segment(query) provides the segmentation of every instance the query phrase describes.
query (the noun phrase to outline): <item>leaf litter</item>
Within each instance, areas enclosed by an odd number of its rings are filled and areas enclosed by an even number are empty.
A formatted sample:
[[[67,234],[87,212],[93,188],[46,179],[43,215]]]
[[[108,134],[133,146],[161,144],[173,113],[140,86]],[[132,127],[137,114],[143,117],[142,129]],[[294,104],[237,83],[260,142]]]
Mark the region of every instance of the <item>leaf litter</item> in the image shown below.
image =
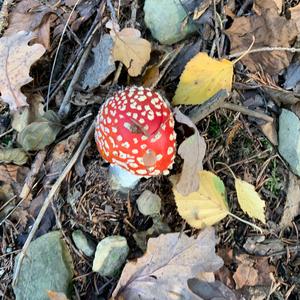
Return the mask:
[[[171,46],[160,45],[146,30],[140,3],[125,1],[107,1],[106,8],[97,1],[71,1],[42,3],[31,0],[21,0],[4,15],[4,36],[0,38],[1,51],[24,53],[8,64],[14,83],[11,87],[0,75],[1,98],[6,104],[0,103],[0,114],[11,115],[1,134],[0,161],[0,212],[3,230],[0,240],[2,257],[0,290],[14,298],[10,287],[13,274],[13,258],[30,236],[31,228],[35,239],[55,229],[55,224],[64,230],[64,239],[68,240],[74,230],[80,229],[96,242],[108,236],[119,235],[125,236],[130,247],[129,262],[116,273],[122,274],[118,283],[119,274],[108,280],[90,271],[90,262],[80,254],[73,244],[69,245],[75,262],[76,276],[72,283],[82,298],[96,295],[108,299],[117,283],[114,297],[121,299],[133,299],[141,294],[141,299],[168,299],[184,295],[193,299],[255,299],[259,287],[267,291],[263,297],[276,295],[282,298],[297,297],[299,288],[292,275],[298,272],[297,255],[297,218],[299,214],[297,200],[297,176],[291,174],[287,183],[288,168],[258,129],[265,125],[261,130],[276,145],[277,118],[281,108],[290,109],[297,114],[299,101],[297,70],[290,62],[297,63],[297,55],[290,51],[258,51],[258,47],[298,47],[294,42],[299,30],[296,26],[298,5],[291,6],[287,1],[253,1],[253,5],[229,0],[226,10],[233,22],[226,18],[221,1],[184,1],[187,17],[180,20],[182,27],[191,17],[198,26],[198,32]],[[109,187],[107,163],[100,158],[92,140],[82,148],[82,139],[90,121],[104,101],[116,90],[127,85],[144,85],[159,89],[165,99],[173,100],[170,105],[176,118],[177,151],[171,177],[163,176],[145,179],[125,197],[114,192]],[[145,217],[138,211],[136,201],[145,189],[161,197],[160,213]],[[221,105],[211,106],[210,102],[222,89],[227,90],[226,109],[220,109]],[[57,111],[70,89],[70,112],[58,119]],[[77,166],[64,175],[64,169],[72,160],[78,148],[82,150],[76,163],[84,172],[77,172]],[[248,89],[261,98],[258,106],[248,105],[244,98]],[[228,257],[222,269],[222,261],[215,253],[216,246],[221,250],[226,247],[234,254]],[[42,218],[38,230],[34,229],[40,212],[49,198],[49,192],[52,199]],[[150,168],[157,160],[151,151],[142,160]],[[54,290],[49,292],[49,298],[70,298],[68,292],[59,293]],[[55,64],[49,100],[46,91],[49,85],[50,69]],[[229,165],[235,176],[246,180],[234,179],[219,162]],[[92,48],[88,62],[82,63],[80,55]],[[61,182],[55,195],[51,193],[57,182]],[[263,124],[266,116],[276,121]],[[253,47],[245,54],[252,41],[252,35],[255,39]],[[206,226],[215,224],[217,240],[213,229]],[[58,40],[63,30],[62,45]],[[176,256],[178,248],[185,250]],[[26,36],[19,29],[29,31]],[[101,44],[103,38],[110,42]]]

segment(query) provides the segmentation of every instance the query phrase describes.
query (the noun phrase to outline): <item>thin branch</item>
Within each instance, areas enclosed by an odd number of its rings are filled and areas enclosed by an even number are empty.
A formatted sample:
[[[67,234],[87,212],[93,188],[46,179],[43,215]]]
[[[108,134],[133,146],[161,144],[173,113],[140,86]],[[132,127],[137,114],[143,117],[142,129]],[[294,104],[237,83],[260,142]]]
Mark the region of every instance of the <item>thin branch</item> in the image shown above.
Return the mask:
[[[36,232],[45,213],[47,209],[53,198],[58,191],[63,181],[68,174],[69,173],[79,157],[81,152],[84,148],[89,139],[90,136],[94,130],[95,126],[94,121],[90,126],[78,148],[73,156],[67,165],[50,190],[44,202],[34,223],[31,230],[21,251],[19,255],[19,258],[16,265],[12,285],[15,286],[17,282],[19,274],[22,264],[24,258],[27,250]]]
[[[249,116],[261,119],[266,121],[267,122],[273,122],[273,118],[265,114],[260,112],[254,111],[243,106],[225,102],[221,104],[220,108],[223,108],[235,111],[240,112]]]
[[[262,52],[279,51],[286,51],[294,53],[299,52],[300,52],[300,48],[296,48],[278,47],[263,47],[261,48],[253,49],[248,52],[247,54]],[[242,55],[246,52],[245,51],[241,51],[241,52],[234,53],[228,56],[229,60],[230,59],[241,56]]]

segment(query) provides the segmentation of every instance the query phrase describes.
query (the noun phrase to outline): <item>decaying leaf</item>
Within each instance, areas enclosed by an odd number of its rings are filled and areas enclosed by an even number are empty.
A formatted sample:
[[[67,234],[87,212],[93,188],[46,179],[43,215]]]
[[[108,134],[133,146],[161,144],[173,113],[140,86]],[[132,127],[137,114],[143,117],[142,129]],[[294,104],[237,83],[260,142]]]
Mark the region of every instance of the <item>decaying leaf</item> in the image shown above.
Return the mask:
[[[137,259],[137,261],[127,263],[124,268],[120,279],[116,288],[113,293],[113,297],[117,299],[133,300],[142,299],[164,300],[175,299],[193,299],[194,294],[189,288],[187,283],[188,279],[195,277],[199,272],[211,272],[215,271],[221,267],[223,263],[221,259],[215,254],[215,246],[216,242],[215,233],[213,228],[207,228],[201,232],[196,238],[187,236],[183,233],[175,233],[163,234],[156,238],[150,238],[148,242],[147,253],[142,257]]]
[[[286,199],[284,210],[280,223],[281,228],[292,225],[292,222],[295,217],[300,214],[300,179],[295,175],[291,172],[289,172],[289,184]]]
[[[291,18],[296,24],[298,30],[300,33],[300,2],[299,4],[291,8],[289,8],[289,13],[290,11]]]
[[[278,11],[278,7],[274,1],[256,0],[255,5],[256,11],[259,11],[260,15],[255,14],[248,16],[236,17],[231,26],[226,32],[231,42],[231,53],[246,51],[252,43],[254,35],[255,39],[253,49],[264,47],[290,47],[298,35],[298,31],[293,20],[288,20],[283,16],[279,16]],[[254,72],[262,70],[272,75],[276,75],[283,69],[288,66],[292,58],[292,54],[286,51],[269,51],[265,52],[250,53],[241,59],[242,63],[246,65],[250,71]]]
[[[60,119],[55,112],[48,110],[41,118],[25,127],[18,135],[18,142],[23,148],[26,151],[42,150],[48,145],[50,145],[55,139],[62,127],[60,123]]]
[[[200,52],[188,62],[183,73],[182,73],[173,101],[173,105],[186,104],[192,104],[194,105],[203,103],[222,89],[226,89],[227,91],[231,91],[233,74],[233,65],[231,61],[224,59],[220,60],[214,59],[208,56],[207,53]]]
[[[141,38],[141,34],[139,30],[132,28],[125,28],[118,32],[111,31],[111,34],[114,40],[113,55],[115,61],[120,61],[127,67],[129,75],[134,77],[140,75],[143,68],[150,58],[151,48],[151,44],[145,39]]]
[[[81,82],[83,89],[88,90],[92,90],[99,86],[111,73],[115,71],[115,64],[111,53],[113,46],[113,40],[109,34],[104,34],[100,40],[97,44],[92,50],[93,55],[91,59],[85,63],[85,67],[82,73]]]
[[[26,97],[20,90],[22,86],[30,82],[32,79],[29,75],[30,66],[41,57],[45,51],[45,49],[41,44],[36,44],[29,46],[28,44],[34,37],[32,33],[22,31],[10,36],[0,38],[0,54],[1,58],[0,63],[0,91],[2,100],[9,104],[11,110],[15,110],[23,106],[27,106]]]
[[[9,36],[15,34],[20,31],[33,32],[36,37],[35,42],[43,45],[46,49],[50,49],[50,27],[51,23],[56,17],[55,12],[50,5],[46,5],[41,3],[41,1],[33,0],[21,0],[14,6],[9,14],[8,24],[8,28],[4,31],[4,36]]]
[[[152,65],[154,66],[149,67],[146,71],[143,78],[143,86],[146,87],[151,87],[153,83],[157,82],[156,81],[159,77],[160,72],[159,71],[159,67],[156,65]]]
[[[236,187],[238,201],[242,210],[247,213],[250,217],[256,218],[262,222],[262,223],[266,223],[264,211],[265,206],[265,202],[261,199],[259,195],[255,190],[254,186],[244,181],[237,178],[235,180],[235,189]]]
[[[26,163],[28,159],[28,157],[26,153],[23,149],[19,148],[9,148],[5,149],[0,149],[0,163],[13,163],[17,165],[22,165]]]
[[[203,228],[214,224],[226,217],[229,212],[228,204],[227,204],[225,187],[222,181],[219,177],[208,171],[200,171],[198,178],[200,182],[200,187],[198,191],[190,194],[187,196],[183,196],[174,189],[175,200],[178,212],[183,219],[191,226],[197,228]]]
[[[28,96],[27,101],[29,105],[30,106],[25,106],[12,113],[12,126],[16,131],[20,132],[29,124],[33,122],[39,118],[44,114],[44,100],[42,96],[38,94],[32,94]]]
[[[175,107],[174,114],[175,118],[177,122],[184,124],[194,129],[194,134],[186,139],[184,142],[182,142],[178,149],[178,153],[184,160],[181,174],[179,179],[176,185],[176,190],[183,195],[187,195],[193,192],[198,191],[199,185],[198,172],[203,169],[203,159],[205,155],[206,149],[206,144],[204,139],[199,133],[198,129],[188,117],[181,113],[179,109]]]

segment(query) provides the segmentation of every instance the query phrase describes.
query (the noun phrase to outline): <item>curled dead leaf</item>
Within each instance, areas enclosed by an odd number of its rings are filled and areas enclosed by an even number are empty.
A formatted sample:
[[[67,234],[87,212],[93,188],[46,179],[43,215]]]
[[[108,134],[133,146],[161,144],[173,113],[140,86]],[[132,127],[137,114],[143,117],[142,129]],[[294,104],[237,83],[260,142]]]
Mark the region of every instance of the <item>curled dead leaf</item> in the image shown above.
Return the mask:
[[[115,61],[120,61],[127,67],[129,75],[134,77],[140,75],[143,68],[150,59],[151,47],[151,43],[141,37],[141,34],[139,30],[132,28],[125,28],[118,32],[111,31],[112,38],[114,39],[114,45],[112,53]]]
[[[45,53],[45,48],[39,44],[35,44],[29,47],[28,43],[34,38],[34,34],[21,31],[11,36],[0,38],[0,91],[2,100],[9,104],[11,110],[13,111],[23,106],[27,106],[26,97],[20,90],[22,86],[30,82],[32,79],[29,75],[31,65],[41,57]]]

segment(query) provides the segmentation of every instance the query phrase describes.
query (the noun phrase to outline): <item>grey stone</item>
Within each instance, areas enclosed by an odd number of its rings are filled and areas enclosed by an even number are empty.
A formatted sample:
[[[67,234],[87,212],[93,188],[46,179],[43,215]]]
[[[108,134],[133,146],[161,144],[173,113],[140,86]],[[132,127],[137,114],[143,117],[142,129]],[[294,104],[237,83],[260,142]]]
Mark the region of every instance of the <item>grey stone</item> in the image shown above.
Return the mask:
[[[292,112],[288,110],[283,109],[281,114],[279,118],[279,147],[278,145],[279,152],[282,156],[288,163],[291,169],[296,175],[300,176],[300,121],[298,117]]]
[[[102,276],[108,276],[110,277],[115,275],[120,269],[125,262],[129,252],[129,248],[125,237],[119,236],[111,236],[105,238],[98,243],[92,268],[94,272],[98,272]]]
[[[77,248],[82,251],[85,255],[89,257],[93,255],[95,252],[96,247],[94,243],[80,230],[75,230],[72,234],[72,238]]]
[[[146,0],[144,6],[144,11],[145,15],[144,19],[147,27],[149,28],[151,32],[153,37],[158,40],[161,44],[165,44],[170,45],[184,39],[187,35],[196,31],[196,26],[186,21],[187,14],[186,11],[182,5],[183,1],[177,0]]]
[[[161,200],[159,196],[155,194],[148,190],[145,190],[139,197],[137,200],[137,203],[138,209],[142,214],[146,216],[150,216],[155,214],[159,214],[161,207]]]
[[[101,38],[99,42],[92,50],[93,54],[93,58],[88,61],[86,66],[81,77],[80,82],[84,90],[85,89],[90,90],[94,89],[100,85],[111,73],[115,71],[115,64],[112,55],[113,41],[109,34],[104,34]]]
[[[38,238],[30,244],[21,266],[17,282],[13,289],[17,300],[49,300],[47,293],[48,290],[52,290],[58,292],[62,292],[68,295],[70,291],[71,282],[73,275],[73,268],[72,259],[66,244],[63,239],[60,231],[53,231]],[[18,254],[15,261],[15,267],[19,256]]]

